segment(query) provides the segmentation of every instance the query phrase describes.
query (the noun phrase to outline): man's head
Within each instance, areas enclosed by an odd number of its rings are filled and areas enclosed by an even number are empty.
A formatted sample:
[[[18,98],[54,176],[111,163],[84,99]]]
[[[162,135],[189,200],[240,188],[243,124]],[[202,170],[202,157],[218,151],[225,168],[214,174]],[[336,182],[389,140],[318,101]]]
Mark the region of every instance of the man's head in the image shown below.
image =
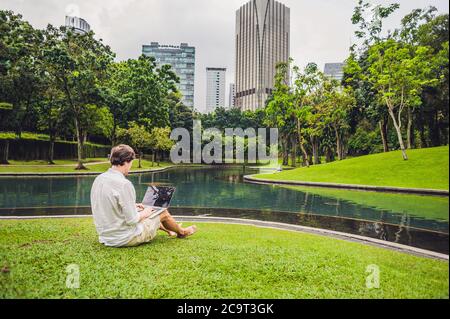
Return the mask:
[[[136,157],[134,150],[130,146],[126,145],[118,145],[111,150],[110,161],[113,167],[125,175],[128,175],[131,169],[133,161]]]

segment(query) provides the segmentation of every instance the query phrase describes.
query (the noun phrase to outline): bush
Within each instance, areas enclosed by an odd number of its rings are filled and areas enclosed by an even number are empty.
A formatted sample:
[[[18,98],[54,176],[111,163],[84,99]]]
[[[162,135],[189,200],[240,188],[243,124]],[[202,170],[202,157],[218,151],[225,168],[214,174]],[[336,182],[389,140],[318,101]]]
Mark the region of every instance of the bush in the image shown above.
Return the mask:
[[[360,156],[383,152],[383,148],[380,134],[379,130],[373,131],[367,131],[363,128],[359,127],[354,135],[350,138],[348,143],[349,149],[349,155],[354,156]]]
[[[38,160],[47,160],[48,156],[50,143],[46,141],[34,139],[0,139],[0,158],[3,158],[6,143],[9,141],[9,150],[8,159],[21,161]],[[77,158],[77,144],[72,142],[59,141],[54,144],[54,159],[73,159]],[[104,157],[106,158],[110,151],[110,147],[87,144],[84,147],[84,154],[86,158],[100,158]]]

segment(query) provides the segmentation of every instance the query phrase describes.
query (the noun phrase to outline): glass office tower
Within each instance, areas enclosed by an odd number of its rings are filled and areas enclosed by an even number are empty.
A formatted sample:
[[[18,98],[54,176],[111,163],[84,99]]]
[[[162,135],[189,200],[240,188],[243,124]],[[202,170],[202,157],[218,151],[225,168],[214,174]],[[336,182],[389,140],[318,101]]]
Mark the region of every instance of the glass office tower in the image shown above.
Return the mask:
[[[182,43],[178,46],[170,45],[161,45],[157,42],[153,42],[149,45],[143,45],[143,54],[149,56],[154,57],[158,66],[167,65],[171,65],[176,74],[180,78],[179,89],[183,95],[183,103],[187,106],[193,108],[194,106],[194,94],[195,72],[195,47],[190,46],[186,43]]]
[[[255,110],[259,108],[263,108],[268,97],[272,93],[276,71],[276,65],[280,62],[288,62],[290,55],[290,9],[284,5],[274,0],[252,0],[241,7],[236,13],[236,33],[235,37],[236,47],[236,91],[235,102],[236,106],[242,110]]]

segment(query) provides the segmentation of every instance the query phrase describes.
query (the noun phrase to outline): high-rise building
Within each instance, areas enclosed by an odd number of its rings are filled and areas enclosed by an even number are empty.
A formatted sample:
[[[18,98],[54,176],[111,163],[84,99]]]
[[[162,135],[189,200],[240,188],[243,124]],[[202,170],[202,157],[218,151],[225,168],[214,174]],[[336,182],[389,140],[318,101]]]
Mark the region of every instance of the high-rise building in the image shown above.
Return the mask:
[[[236,34],[235,38],[236,46],[236,98],[235,102],[236,106],[243,110],[255,110],[259,108],[263,108],[268,97],[271,93],[274,85],[274,78],[276,74],[276,65],[280,62],[288,62],[290,55],[290,9],[279,2],[272,0],[251,0],[240,8],[236,13]]]
[[[209,113],[213,112],[216,108],[221,107],[226,107],[225,100],[226,78],[226,68],[213,68],[209,67],[206,69],[207,73],[207,89],[206,108],[206,112]]]
[[[195,72],[195,47],[187,45],[185,42],[178,46],[170,45],[161,45],[157,42],[153,42],[149,45],[143,45],[143,54],[149,56],[154,57],[158,66],[167,65],[171,65],[174,71],[180,79],[180,82],[178,86],[183,96],[183,104],[192,108],[194,107],[194,94]]]
[[[78,17],[70,16],[66,16],[65,19],[65,26],[69,28],[71,28],[77,33],[82,34],[86,33],[90,31],[90,25],[83,19]]]
[[[324,74],[329,77],[338,81],[342,81],[342,80],[344,76],[344,63],[326,63],[325,66],[324,70]]]
[[[229,87],[229,99],[228,106],[230,109],[235,107],[235,84],[233,83],[231,83]]]

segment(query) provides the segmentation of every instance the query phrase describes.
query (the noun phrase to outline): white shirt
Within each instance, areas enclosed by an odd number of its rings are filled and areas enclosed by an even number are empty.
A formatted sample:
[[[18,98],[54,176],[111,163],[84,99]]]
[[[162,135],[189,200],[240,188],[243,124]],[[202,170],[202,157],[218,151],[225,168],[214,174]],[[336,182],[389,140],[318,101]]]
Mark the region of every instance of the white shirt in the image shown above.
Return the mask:
[[[120,172],[111,168],[106,172],[97,177],[94,182],[91,191],[91,204],[94,221],[99,237],[100,243],[112,247],[120,247],[124,246],[130,242],[132,238],[142,233],[142,226],[139,222],[139,214],[136,208],[136,193],[134,187],[130,181]]]

